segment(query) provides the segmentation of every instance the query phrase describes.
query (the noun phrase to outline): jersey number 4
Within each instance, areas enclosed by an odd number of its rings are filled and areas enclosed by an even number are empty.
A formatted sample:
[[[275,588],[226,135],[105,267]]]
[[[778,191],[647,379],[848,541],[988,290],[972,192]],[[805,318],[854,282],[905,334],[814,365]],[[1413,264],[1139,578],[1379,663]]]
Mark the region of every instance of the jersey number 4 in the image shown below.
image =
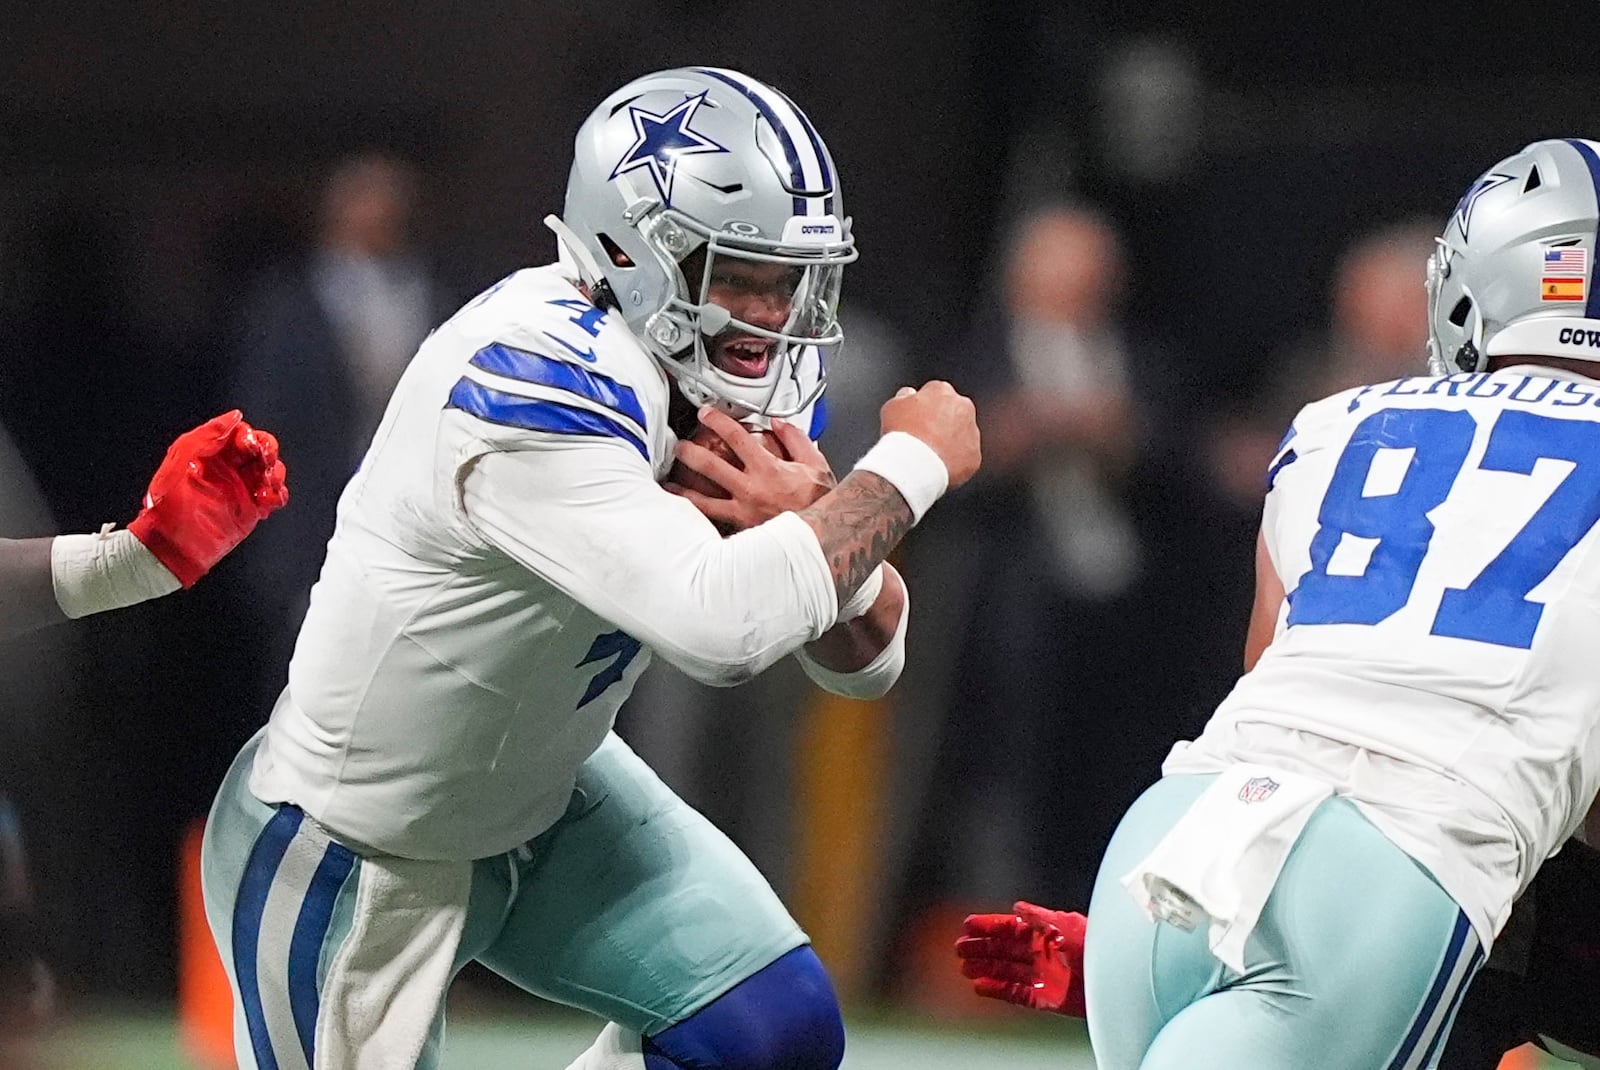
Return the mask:
[[[1291,597],[1287,624],[1376,624],[1395,614],[1408,602],[1435,530],[1427,514],[1444,503],[1464,464],[1478,428],[1473,415],[1461,410],[1393,409],[1373,413],[1358,425],[1336,466],[1319,513],[1319,528],[1310,546],[1311,567]],[[1529,649],[1545,606],[1526,597],[1600,519],[1600,423],[1551,418],[1513,409],[1502,413],[1493,427],[1479,469],[1528,475],[1541,457],[1572,463],[1571,471],[1498,556],[1467,587],[1445,589],[1430,634]],[[1366,495],[1366,483],[1380,449],[1415,451],[1399,486],[1393,494]],[[1346,535],[1372,541],[1371,559],[1361,575],[1329,574],[1329,563]]]
[[[576,708],[581,709],[607,689],[621,680],[628,666],[640,651],[642,643],[620,630],[597,636],[583,660],[578,663],[578,667],[600,662],[605,662],[591,679]]]

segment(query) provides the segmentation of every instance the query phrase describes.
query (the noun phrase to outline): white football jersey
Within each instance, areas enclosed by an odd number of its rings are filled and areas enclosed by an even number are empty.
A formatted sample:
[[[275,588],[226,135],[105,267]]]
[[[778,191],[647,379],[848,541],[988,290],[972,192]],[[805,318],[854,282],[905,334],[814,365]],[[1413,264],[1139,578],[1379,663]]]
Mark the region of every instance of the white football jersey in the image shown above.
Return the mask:
[[[1538,866],[1582,823],[1600,774],[1600,677],[1588,660],[1600,653],[1600,558],[1596,554],[1600,501],[1600,382],[1531,365],[1489,373],[1409,378],[1341,393],[1302,409],[1273,463],[1263,520],[1265,546],[1288,594],[1273,641],[1253,671],[1243,676],[1195,743],[1176,747],[1165,768],[1170,772],[1210,771],[1227,759],[1279,760],[1338,784],[1395,843],[1427,867],[1461,905],[1488,944]]]
[[[602,741],[653,649],[701,680],[733,684],[831,627],[838,608],[832,577],[813,532],[792,513],[723,540],[691,504],[657,485],[671,466],[676,439],[666,425],[670,382],[619,319],[592,306],[557,267],[518,271],[470,303],[427,338],[400,382],[361,467],[341,496],[335,533],[253,771],[251,789],[264,802],[293,802],[336,835],[358,846],[417,859],[474,859],[508,851],[547,828],[566,810],[578,767]]]

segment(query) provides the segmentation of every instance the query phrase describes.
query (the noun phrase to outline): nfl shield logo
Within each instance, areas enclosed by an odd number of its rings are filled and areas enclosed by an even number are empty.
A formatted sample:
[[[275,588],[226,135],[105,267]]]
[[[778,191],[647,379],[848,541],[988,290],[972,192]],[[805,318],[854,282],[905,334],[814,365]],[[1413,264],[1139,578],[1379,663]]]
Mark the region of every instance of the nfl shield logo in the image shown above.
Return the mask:
[[[1238,792],[1238,799],[1247,804],[1261,802],[1268,798],[1281,785],[1269,777],[1262,776],[1251,778],[1245,782]]]

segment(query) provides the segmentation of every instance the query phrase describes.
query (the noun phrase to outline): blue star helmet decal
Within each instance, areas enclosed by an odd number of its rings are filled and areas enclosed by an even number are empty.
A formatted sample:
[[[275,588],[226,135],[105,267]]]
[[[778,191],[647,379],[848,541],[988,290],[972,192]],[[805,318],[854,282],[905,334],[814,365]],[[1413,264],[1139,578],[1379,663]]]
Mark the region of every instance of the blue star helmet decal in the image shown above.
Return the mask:
[[[642,168],[647,169],[666,205],[670,206],[677,161],[681,156],[728,152],[727,148],[689,128],[695,112],[706,97],[706,90],[685,99],[682,103],[659,115],[630,104],[629,113],[637,137],[609,177],[613,179],[624,173]]]
[[[1463,195],[1456,206],[1453,216],[1454,221],[1459,225],[1464,241],[1468,236],[1468,229],[1473,209],[1478,198],[1486,192],[1512,180],[1514,176],[1490,172],[1479,178]]]

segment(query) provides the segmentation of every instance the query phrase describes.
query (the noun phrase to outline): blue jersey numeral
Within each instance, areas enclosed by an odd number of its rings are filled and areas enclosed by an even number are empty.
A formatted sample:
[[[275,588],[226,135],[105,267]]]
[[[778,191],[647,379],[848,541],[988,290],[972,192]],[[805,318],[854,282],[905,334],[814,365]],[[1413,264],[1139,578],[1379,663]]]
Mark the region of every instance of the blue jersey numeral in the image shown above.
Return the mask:
[[[1398,409],[1377,412],[1360,422],[1336,466],[1318,516],[1320,526],[1311,544],[1311,567],[1290,599],[1289,624],[1378,624],[1408,603],[1435,529],[1427,514],[1445,501],[1464,463],[1477,429],[1471,414],[1460,410]],[[1525,649],[1530,647],[1545,606],[1526,598],[1600,519],[1600,423],[1557,419],[1516,410],[1502,413],[1491,432],[1479,469],[1530,475],[1538,458],[1569,461],[1573,470],[1503,550],[1465,589],[1446,589],[1431,629],[1432,634]],[[1409,449],[1414,452],[1398,487],[1391,493],[1366,495],[1366,486],[1375,458],[1384,450]],[[1328,565],[1346,535],[1374,541],[1369,562],[1361,575],[1329,574]]]
[[[576,708],[580,709],[595,699],[608,688],[620,681],[627,667],[640,651],[642,643],[623,631],[619,630],[597,636],[585,657],[578,663],[578,667],[614,658],[596,672]]]
[[[575,313],[568,321],[582,328],[590,337],[598,337],[605,320],[605,311],[587,301],[576,299],[556,299],[546,303],[564,308]]]
[[[1461,410],[1393,409],[1376,412],[1359,423],[1339,460],[1319,512],[1319,529],[1311,542],[1311,567],[1292,598],[1288,624],[1376,624],[1398,611],[1408,601],[1435,528],[1426,514],[1444,502],[1471,446],[1476,427],[1473,416]],[[1365,484],[1379,450],[1408,448],[1415,451],[1397,492],[1365,497]],[[1345,535],[1378,540],[1362,575],[1330,575],[1326,568]]]
[[[1519,533],[1466,589],[1446,589],[1431,633],[1529,649],[1545,607],[1525,596],[1546,578],[1600,518],[1600,424],[1547,418],[1516,410],[1504,412],[1495,425],[1479,468],[1530,475],[1538,458],[1571,461],[1573,468]]]

